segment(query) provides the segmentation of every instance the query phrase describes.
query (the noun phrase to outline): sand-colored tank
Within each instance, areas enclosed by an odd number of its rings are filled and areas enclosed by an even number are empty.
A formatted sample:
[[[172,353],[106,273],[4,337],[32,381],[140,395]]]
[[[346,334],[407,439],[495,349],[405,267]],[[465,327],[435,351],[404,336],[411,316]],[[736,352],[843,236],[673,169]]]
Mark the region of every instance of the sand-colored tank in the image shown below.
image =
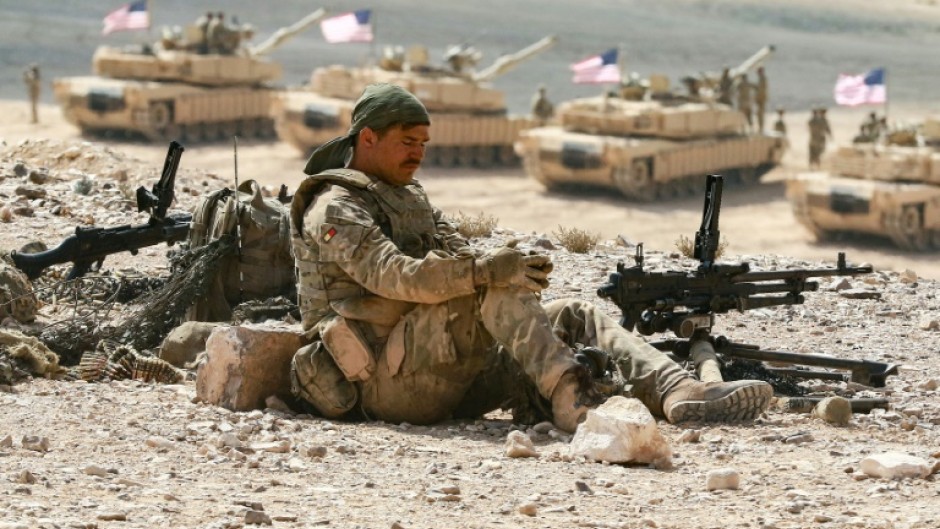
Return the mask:
[[[701,178],[708,173],[723,174],[729,182],[753,182],[779,163],[787,146],[786,139],[781,136],[750,131],[744,114],[701,93],[680,95],[671,89],[667,78],[657,75],[644,82],[627,82],[618,93],[563,102],[558,108],[559,124],[525,130],[516,144],[516,151],[523,159],[527,173],[548,188],[583,186],[602,186],[616,189],[628,198],[641,201],[670,198],[700,192]],[[761,64],[774,49],[768,46],[731,71],[739,75]]]
[[[894,131],[880,142],[855,144],[841,147],[826,160],[829,170],[799,174],[787,180],[787,195],[797,219],[821,241],[839,234],[887,237],[902,249],[918,251],[940,250],[940,117],[929,118],[917,128]]]
[[[67,120],[88,134],[116,134],[143,137],[153,141],[176,139],[192,142],[221,140],[237,134],[243,137],[274,137],[274,131],[270,103],[278,89],[271,84],[282,76],[281,66],[264,57],[292,36],[310,26],[323,17],[326,11],[318,9],[292,25],[280,29],[258,46],[248,46],[242,42],[253,36],[251,25],[232,27],[221,25],[212,39],[207,40],[205,31],[195,24],[180,30],[164,29],[162,40],[154,45],[119,48],[104,46],[97,49],[93,58],[93,76],[57,78],[53,83],[55,96]]]
[[[401,85],[419,97],[431,113],[432,139],[425,161],[438,166],[470,166],[485,167],[516,164],[518,160],[513,150],[513,144],[520,131],[534,126],[535,122],[527,116],[516,116],[508,114],[504,94],[490,85],[489,81],[554,44],[556,37],[547,37],[517,52],[501,56],[489,68],[472,70],[481,57],[472,47],[454,46],[445,56],[446,66],[429,65],[426,49],[417,46],[408,50],[388,48],[377,65],[355,68],[337,65],[316,69],[312,74],[309,87],[282,92],[273,105],[277,134],[284,141],[292,145],[305,155],[315,147],[347,132],[351,122],[351,115],[355,101],[368,84],[379,82]]]

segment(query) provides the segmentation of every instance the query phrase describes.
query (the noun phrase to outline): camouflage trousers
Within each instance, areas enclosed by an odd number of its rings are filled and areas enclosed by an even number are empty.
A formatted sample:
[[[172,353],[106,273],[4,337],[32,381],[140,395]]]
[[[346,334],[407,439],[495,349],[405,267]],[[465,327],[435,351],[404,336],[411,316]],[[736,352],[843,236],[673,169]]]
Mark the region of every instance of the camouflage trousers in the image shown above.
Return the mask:
[[[518,289],[490,288],[479,294],[454,299],[438,305],[420,305],[408,313],[390,333],[385,347],[377,359],[377,371],[367,380],[359,382],[361,411],[368,417],[387,421],[426,424],[453,417],[474,417],[493,410],[542,399],[547,402],[562,375],[577,364],[573,349],[576,345],[595,346],[610,354],[635,396],[640,399],[655,413],[661,413],[663,396],[676,384],[690,375],[663,353],[648,345],[590,303],[576,300],[557,300],[542,306],[534,294]]]

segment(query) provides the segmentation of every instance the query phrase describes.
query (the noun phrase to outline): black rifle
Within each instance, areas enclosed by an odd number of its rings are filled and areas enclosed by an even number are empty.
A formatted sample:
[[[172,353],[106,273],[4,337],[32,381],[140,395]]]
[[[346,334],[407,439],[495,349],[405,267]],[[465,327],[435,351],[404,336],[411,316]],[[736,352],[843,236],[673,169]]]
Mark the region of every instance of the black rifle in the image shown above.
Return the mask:
[[[71,262],[73,266],[68,275],[68,279],[79,278],[93,268],[98,269],[108,255],[124,251],[136,255],[139,249],[165,242],[171,245],[187,237],[192,216],[188,214],[166,215],[174,199],[174,189],[176,173],[184,147],[176,141],[171,141],[160,181],[149,191],[143,186],[137,189],[138,211],[149,211],[151,216],[147,224],[136,226],[124,225],[111,228],[89,227],[77,227],[74,235],[68,237],[54,248],[38,253],[24,253],[12,252],[13,263],[31,279],[37,279],[45,269],[53,265]]]
[[[751,271],[749,263],[721,264],[716,262],[720,234],[718,228],[723,180],[719,175],[708,175],[706,182],[706,191],[702,223],[695,237],[693,255],[700,263],[696,271],[651,272],[643,270],[644,260],[642,243],[637,246],[635,266],[627,267],[621,262],[617,266],[617,272],[610,275],[609,282],[598,289],[598,295],[615,303],[622,311],[621,326],[644,335],[672,331],[680,340],[671,339],[650,343],[655,347],[679,356],[714,360],[715,353],[730,357],[850,370],[852,381],[879,387],[884,386],[886,376],[897,373],[897,366],[877,362],[848,360],[822,355],[811,355],[762,350],[757,346],[733,343],[724,337],[712,337],[710,333],[714,323],[715,314],[774,306],[803,304],[803,292],[818,290],[819,284],[809,278],[833,276],[854,276],[873,272],[870,266],[847,266],[844,253],[839,253],[836,268]],[[818,378],[845,379],[840,374],[824,371],[786,370],[786,375]]]

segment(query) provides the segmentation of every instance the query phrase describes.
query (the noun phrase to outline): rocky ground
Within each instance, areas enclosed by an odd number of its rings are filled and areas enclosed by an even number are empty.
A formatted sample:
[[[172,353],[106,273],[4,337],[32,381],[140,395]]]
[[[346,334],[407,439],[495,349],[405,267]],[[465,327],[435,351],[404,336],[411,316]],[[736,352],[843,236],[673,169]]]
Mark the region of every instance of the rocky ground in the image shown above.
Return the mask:
[[[900,366],[885,388],[875,389],[844,382],[806,383],[815,394],[887,398],[891,409],[853,415],[847,426],[836,426],[807,413],[785,412],[775,407],[753,424],[658,424],[673,452],[671,469],[600,463],[569,454],[570,437],[545,424],[529,427],[513,424],[508,413],[494,413],[482,420],[425,427],[377,422],[338,423],[276,409],[234,412],[197,401],[193,380],[173,386],[129,381],[93,383],[35,379],[0,388],[0,528],[186,527],[231,528],[257,524],[285,527],[429,528],[433,527],[766,528],[844,527],[895,529],[940,526],[937,477],[879,478],[861,467],[864,458],[896,452],[917,458],[929,472],[940,468],[940,369],[936,362],[940,326],[936,283],[909,271],[878,271],[865,277],[821,279],[819,292],[808,293],[805,305],[719,315],[716,333],[771,349],[880,361]],[[108,226],[146,222],[146,214],[135,213],[132,190],[155,182],[159,169],[97,143],[30,141],[0,146],[0,248],[17,249],[36,240],[52,246],[80,225]],[[481,244],[497,245],[511,238],[550,254],[557,266],[546,299],[572,296],[596,300],[595,290],[635,249],[607,240],[585,255],[568,252],[554,234],[521,233],[499,228]],[[166,248],[159,246],[105,260],[108,270],[157,276],[167,271]],[[220,185],[214,175],[181,168],[177,185],[178,209],[191,208],[201,194]],[[8,319],[2,329],[37,329],[69,317],[70,301],[46,298],[39,320],[26,328]],[[724,260],[752,262],[760,270],[794,266],[829,267],[832,263],[793,261],[782,256],[726,256]],[[653,270],[691,266],[672,248],[649,248],[647,265]],[[519,429],[533,441],[537,457],[507,457],[506,438]],[[739,488],[708,490],[708,477],[720,469],[739,475]],[[45,275],[45,285],[66,273],[62,265]],[[611,315],[618,309],[604,301],[599,301]]]

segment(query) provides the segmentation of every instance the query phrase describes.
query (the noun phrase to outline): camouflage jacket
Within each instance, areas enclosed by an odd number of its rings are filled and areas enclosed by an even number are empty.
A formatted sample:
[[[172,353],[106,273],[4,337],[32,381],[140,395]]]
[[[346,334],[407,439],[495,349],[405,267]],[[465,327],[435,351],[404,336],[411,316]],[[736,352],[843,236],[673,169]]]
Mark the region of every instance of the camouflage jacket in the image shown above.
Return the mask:
[[[423,189],[417,181],[405,186],[391,186],[361,172],[347,169],[336,169],[309,177],[300,185],[291,205],[291,238],[298,274],[298,294],[304,329],[316,332],[318,324],[337,314],[383,326],[391,326],[415,304],[434,304],[475,292],[473,273],[475,254],[453,225],[444,218],[441,211],[431,206]]]

